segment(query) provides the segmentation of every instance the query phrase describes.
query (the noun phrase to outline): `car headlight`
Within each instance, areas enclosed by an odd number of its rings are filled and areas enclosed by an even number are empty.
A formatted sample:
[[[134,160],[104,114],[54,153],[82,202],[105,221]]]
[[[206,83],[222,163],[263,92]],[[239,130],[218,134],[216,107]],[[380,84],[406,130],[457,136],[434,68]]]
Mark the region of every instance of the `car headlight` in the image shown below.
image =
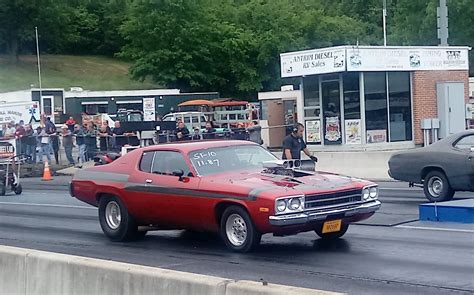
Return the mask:
[[[378,197],[378,188],[376,187],[371,187],[369,190],[369,192],[370,198],[375,199]]]
[[[300,202],[299,198],[292,198],[294,199],[290,199],[288,208],[292,210],[297,210],[299,209],[301,205],[301,200]]]
[[[278,212],[283,212],[285,211],[287,207],[286,205],[286,201],[284,200],[278,200],[276,204],[277,213]]]
[[[276,214],[280,214],[293,213],[300,212],[304,211],[305,203],[305,199],[304,195],[295,195],[297,196],[292,196],[284,197],[277,199],[275,203],[275,210]]]
[[[362,191],[362,197],[364,201],[367,201],[369,199],[370,195],[370,190],[368,188],[364,188]]]

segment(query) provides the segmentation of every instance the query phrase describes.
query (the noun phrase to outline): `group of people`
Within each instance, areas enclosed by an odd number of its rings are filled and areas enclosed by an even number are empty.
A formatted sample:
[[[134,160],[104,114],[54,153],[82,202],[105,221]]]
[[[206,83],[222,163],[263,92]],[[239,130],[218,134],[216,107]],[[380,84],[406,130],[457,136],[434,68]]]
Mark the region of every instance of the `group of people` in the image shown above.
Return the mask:
[[[200,127],[194,127],[192,134],[186,126],[184,122],[178,121],[176,130],[175,131],[176,141],[190,141],[214,139],[218,138],[223,135],[228,135],[224,133],[222,134],[218,133],[214,126],[213,122],[209,121],[205,123],[205,127],[202,131]],[[259,144],[263,144],[261,136],[261,127],[258,123],[258,121],[252,121],[251,125],[246,128],[241,124],[238,125],[237,128],[229,129],[230,137],[234,139],[249,140]]]
[[[3,125],[0,131],[0,137],[6,139],[16,139],[16,147],[17,154],[24,154],[30,157],[29,163],[42,163],[45,158],[51,163],[53,154],[57,165],[59,162],[59,152],[61,144],[64,150],[67,160],[70,165],[76,165],[80,167],[85,162],[93,159],[98,150],[97,143],[97,138],[99,138],[99,149],[102,151],[107,151],[112,149],[119,150],[130,141],[129,136],[133,138],[135,134],[123,130],[119,121],[114,122],[114,127],[110,128],[106,120],[99,126],[91,122],[85,122],[81,125],[76,123],[72,116],[67,120],[65,124],[61,126],[60,131],[48,116],[41,127],[33,128],[31,124],[24,124],[23,120],[17,123],[11,122]],[[74,148],[77,148],[77,158],[72,157]]]

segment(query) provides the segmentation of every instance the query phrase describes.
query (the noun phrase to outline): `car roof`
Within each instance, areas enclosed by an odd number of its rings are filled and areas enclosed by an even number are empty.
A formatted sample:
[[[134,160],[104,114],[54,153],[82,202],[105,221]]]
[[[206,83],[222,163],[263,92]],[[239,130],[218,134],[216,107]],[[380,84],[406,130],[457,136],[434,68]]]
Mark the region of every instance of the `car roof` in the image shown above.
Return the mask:
[[[185,153],[188,153],[195,150],[214,148],[234,146],[243,145],[254,145],[259,146],[259,145],[250,141],[242,140],[204,140],[200,141],[192,141],[182,142],[176,143],[178,142],[160,144],[146,147],[138,149],[144,151],[152,151],[161,149],[166,150],[164,149],[175,150],[180,150]]]

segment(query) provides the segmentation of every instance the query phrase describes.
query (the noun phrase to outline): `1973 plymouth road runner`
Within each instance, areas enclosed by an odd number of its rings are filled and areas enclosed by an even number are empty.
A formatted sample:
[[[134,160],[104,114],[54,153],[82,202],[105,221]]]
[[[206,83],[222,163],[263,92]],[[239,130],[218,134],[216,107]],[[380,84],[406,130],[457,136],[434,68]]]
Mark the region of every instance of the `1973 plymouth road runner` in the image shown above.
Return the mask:
[[[287,235],[313,230],[324,239],[335,239],[344,235],[350,223],[369,218],[382,205],[378,200],[378,188],[376,184],[358,179],[313,171],[303,171],[300,161],[280,161],[270,152],[258,145],[247,141],[230,141],[209,141],[167,144],[152,146],[135,150],[106,165],[89,168],[77,172],[70,184],[70,192],[73,197],[99,208],[99,221],[104,234],[113,241],[132,240],[144,236],[148,230],[167,229],[184,229],[219,232],[226,245],[234,251],[246,252],[259,244],[262,234]]]

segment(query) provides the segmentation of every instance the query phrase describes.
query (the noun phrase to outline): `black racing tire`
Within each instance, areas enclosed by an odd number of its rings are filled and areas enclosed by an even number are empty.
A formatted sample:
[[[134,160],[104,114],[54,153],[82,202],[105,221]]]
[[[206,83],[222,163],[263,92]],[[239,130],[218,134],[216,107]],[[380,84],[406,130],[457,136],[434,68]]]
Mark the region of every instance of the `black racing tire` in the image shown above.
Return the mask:
[[[261,240],[261,235],[256,228],[250,216],[245,209],[239,206],[228,206],[223,213],[220,223],[220,234],[223,241],[230,250],[241,253],[249,252],[259,245]]]
[[[423,184],[424,193],[426,198],[431,202],[440,202],[452,200],[455,192],[451,187],[448,180],[446,176],[442,171],[437,170],[433,170],[428,173],[424,179]]]
[[[346,233],[349,227],[349,224],[344,224],[344,222],[341,226],[341,227],[340,231],[336,232],[326,233],[322,233],[323,225],[324,224],[322,224],[315,229],[315,233],[321,238],[324,240],[330,241],[339,239],[340,238]]]
[[[0,196],[5,196],[6,192],[6,186],[2,183],[0,183]]]
[[[114,196],[106,196],[99,199],[99,219],[101,227],[105,235],[111,240],[116,242],[125,241],[136,240],[140,235],[138,231],[138,227],[133,217],[128,212],[127,208],[119,198]]]
[[[15,185],[13,189],[13,190],[16,195],[20,195],[22,192],[22,188],[21,184],[17,184],[19,185]]]

